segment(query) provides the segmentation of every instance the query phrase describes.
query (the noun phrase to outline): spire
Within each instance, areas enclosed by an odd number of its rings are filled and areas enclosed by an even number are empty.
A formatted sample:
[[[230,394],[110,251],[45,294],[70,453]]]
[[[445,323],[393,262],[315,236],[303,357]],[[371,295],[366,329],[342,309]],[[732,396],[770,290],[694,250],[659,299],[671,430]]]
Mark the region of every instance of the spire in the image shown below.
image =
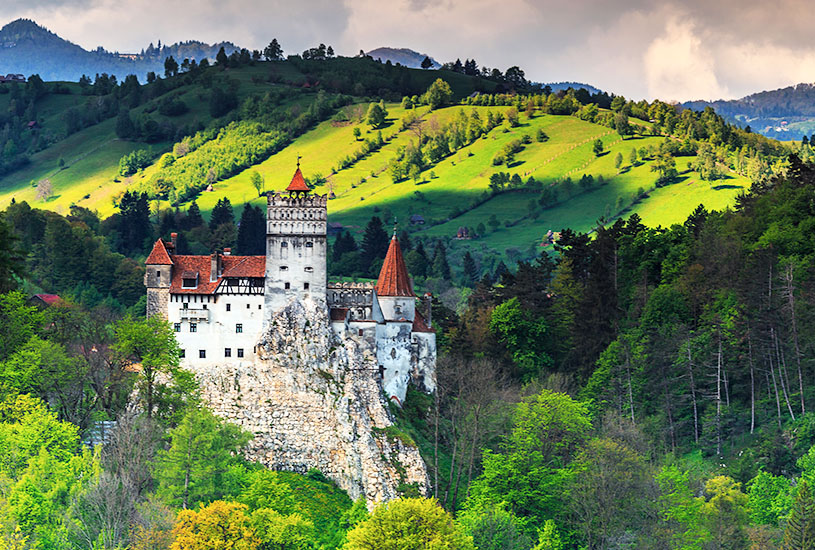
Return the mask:
[[[156,242],[150,254],[144,263],[147,265],[172,265],[173,263],[162,239],[159,238]]]
[[[396,233],[395,229],[375,288],[378,296],[414,296],[410,280]]]
[[[293,177],[289,185],[286,189],[286,191],[293,192],[309,192],[310,189],[306,183],[300,169],[300,160],[301,158],[298,154],[297,161],[297,167]]]

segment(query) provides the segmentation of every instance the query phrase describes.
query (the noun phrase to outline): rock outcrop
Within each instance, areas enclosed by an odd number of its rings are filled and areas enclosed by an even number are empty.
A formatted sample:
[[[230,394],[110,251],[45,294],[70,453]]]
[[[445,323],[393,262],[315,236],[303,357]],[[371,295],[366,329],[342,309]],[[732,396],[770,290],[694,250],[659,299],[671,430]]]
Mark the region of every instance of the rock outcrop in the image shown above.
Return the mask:
[[[216,414],[255,433],[248,449],[248,457],[274,469],[304,472],[315,467],[335,481],[355,499],[363,495],[370,504],[398,497],[402,492],[412,489],[427,495],[429,483],[426,467],[414,443],[394,427],[380,386],[378,365],[373,351],[365,342],[350,338],[340,340],[331,330],[325,305],[310,300],[292,302],[273,315],[258,344],[258,358],[254,363],[202,369],[195,371],[204,396]]]

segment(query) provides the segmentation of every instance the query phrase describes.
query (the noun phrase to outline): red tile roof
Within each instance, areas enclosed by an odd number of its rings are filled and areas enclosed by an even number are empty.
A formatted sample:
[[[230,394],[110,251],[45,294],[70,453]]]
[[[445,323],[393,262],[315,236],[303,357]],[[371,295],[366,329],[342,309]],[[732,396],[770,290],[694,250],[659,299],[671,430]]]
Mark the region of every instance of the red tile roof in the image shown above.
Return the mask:
[[[198,256],[184,255],[175,255],[173,259],[173,273],[170,290],[171,293],[190,294],[213,294],[223,278],[236,277],[252,277],[261,278],[265,276],[265,256],[244,256],[220,255],[222,271],[221,276],[211,282],[211,257],[207,255]],[[182,281],[184,274],[194,273],[198,271],[198,286],[194,288],[183,288]]]
[[[400,246],[395,233],[391,240],[375,289],[378,296],[414,296],[409,277]]]
[[[422,315],[417,311],[416,311],[412,328],[412,332],[424,332],[431,333],[436,332],[428,327]]]
[[[40,300],[45,304],[50,306],[60,301],[62,299],[58,295],[54,294],[35,294],[34,296]]]
[[[306,183],[299,167],[299,165],[289,185],[286,189],[286,191],[302,191],[307,192],[311,190]]]
[[[158,239],[146,261],[146,265],[172,265],[173,262],[162,239]]]

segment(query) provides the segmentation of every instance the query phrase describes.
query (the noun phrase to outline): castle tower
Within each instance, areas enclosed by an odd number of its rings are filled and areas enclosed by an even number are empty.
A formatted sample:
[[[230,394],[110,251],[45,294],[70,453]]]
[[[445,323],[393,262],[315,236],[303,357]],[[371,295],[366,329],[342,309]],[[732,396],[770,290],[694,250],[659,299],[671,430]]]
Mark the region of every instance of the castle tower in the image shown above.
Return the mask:
[[[147,304],[146,313],[147,317],[158,314],[166,318],[168,308],[173,262],[167,248],[169,244],[170,250],[174,251],[176,234],[172,233],[172,243],[165,243],[162,239],[158,239],[146,261],[144,283],[147,288]]]
[[[326,234],[327,218],[327,196],[312,194],[302,175],[299,164],[286,191],[288,195],[277,193],[269,195],[267,201],[267,230],[265,308],[267,315],[279,310],[293,300],[301,300],[308,297],[314,300],[326,302],[326,268],[327,246]]]
[[[384,317],[386,321],[397,321],[402,320],[413,323],[415,314],[415,299],[410,278],[407,269],[395,229],[375,288]]]

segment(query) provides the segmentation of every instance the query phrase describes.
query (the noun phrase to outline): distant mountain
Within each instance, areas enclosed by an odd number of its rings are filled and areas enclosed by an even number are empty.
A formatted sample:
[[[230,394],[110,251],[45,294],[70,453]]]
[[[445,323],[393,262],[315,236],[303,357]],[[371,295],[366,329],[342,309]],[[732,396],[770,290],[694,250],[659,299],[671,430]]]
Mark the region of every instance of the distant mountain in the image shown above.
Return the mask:
[[[31,20],[18,19],[0,28],[0,74],[19,73],[26,75],[39,74],[45,81],[77,81],[84,73],[92,78],[98,73],[115,74],[120,80],[129,74],[136,74],[142,81],[149,70],[162,74],[164,59],[171,55],[180,63],[185,58],[200,60],[206,58],[213,59],[222,46],[228,54],[239,48],[228,41],[211,45],[195,41],[191,41],[165,46],[151,46],[138,52],[126,53],[110,52],[101,47],[90,52],[77,45],[62,38]]]
[[[401,65],[410,68],[421,68],[421,63],[427,55],[407,48],[399,48],[381,47],[365,53],[375,60],[380,60],[383,64],[390,60],[392,64],[398,63]],[[442,65],[430,57],[432,64],[430,68],[437,69]]]
[[[702,110],[708,106],[713,107],[715,111],[730,121],[738,124],[743,127],[750,126],[752,130],[767,136],[783,140],[800,139],[805,135],[810,136],[815,130],[815,83],[802,83],[796,85],[776,90],[759,92],[737,100],[699,101],[691,101],[683,103],[684,107],[696,110]]]
[[[575,90],[578,90],[582,88],[587,90],[591,94],[597,94],[602,93],[602,90],[588,84],[577,82],[556,82],[552,83],[542,83],[541,86],[548,86],[554,91],[567,90],[565,89],[571,88]]]

